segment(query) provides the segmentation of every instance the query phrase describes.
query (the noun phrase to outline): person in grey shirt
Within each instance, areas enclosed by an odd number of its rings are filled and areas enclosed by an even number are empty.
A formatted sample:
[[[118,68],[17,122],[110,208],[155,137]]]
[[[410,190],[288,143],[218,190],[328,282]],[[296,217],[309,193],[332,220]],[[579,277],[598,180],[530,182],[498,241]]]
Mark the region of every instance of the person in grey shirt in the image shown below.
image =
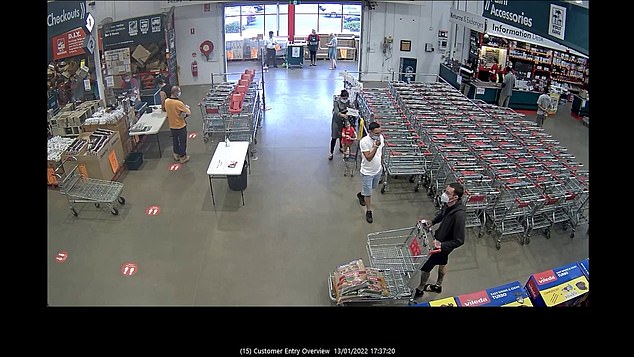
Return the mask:
[[[512,95],[512,91],[515,85],[515,76],[512,71],[510,67],[506,67],[506,74],[503,81],[499,96],[498,106],[503,107],[508,107],[509,102]]]
[[[537,102],[538,110],[537,108],[536,122],[538,126],[542,127],[543,125],[544,119],[547,115],[550,104],[549,88],[546,86],[543,93],[538,98]]]

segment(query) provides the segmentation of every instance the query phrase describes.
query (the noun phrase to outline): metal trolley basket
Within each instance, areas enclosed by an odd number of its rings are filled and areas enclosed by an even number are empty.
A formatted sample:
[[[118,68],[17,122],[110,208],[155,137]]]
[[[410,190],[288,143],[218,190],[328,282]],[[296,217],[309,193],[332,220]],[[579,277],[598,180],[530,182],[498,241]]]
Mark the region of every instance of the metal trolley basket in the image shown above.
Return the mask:
[[[125,199],[121,194],[123,188],[123,184],[119,182],[96,179],[84,177],[80,174],[75,158],[71,156],[64,160],[60,166],[56,169],[56,175],[60,183],[60,192],[67,197],[71,211],[74,216],[78,216],[78,213],[73,204],[78,203],[94,203],[98,209],[101,203],[105,204],[110,208],[110,212],[114,215],[119,215],[118,204],[125,205]],[[62,174],[58,173],[64,166],[65,162],[71,162],[75,163],[71,170],[64,170]]]
[[[372,233],[368,234],[368,239],[366,248],[370,262],[370,267],[381,272],[389,292],[381,296],[349,296],[343,301],[337,301],[335,289],[335,275],[331,273],[328,279],[328,288],[331,301],[341,304],[346,303],[385,303],[390,302],[395,303],[408,301],[412,294],[409,284],[414,273],[422,267],[432,253],[438,252],[430,249],[433,245],[433,237],[425,221],[420,221],[413,227],[409,227]]]

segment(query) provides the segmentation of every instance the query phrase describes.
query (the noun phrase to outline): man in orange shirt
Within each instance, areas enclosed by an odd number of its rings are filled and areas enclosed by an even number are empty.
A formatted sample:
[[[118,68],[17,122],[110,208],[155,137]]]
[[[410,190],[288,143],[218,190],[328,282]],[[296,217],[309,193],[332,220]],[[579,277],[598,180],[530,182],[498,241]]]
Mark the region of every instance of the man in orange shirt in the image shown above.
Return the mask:
[[[187,136],[187,124],[186,120],[191,114],[189,106],[185,104],[179,99],[181,95],[181,90],[179,86],[173,86],[171,92],[171,97],[165,100],[165,106],[167,117],[173,140],[173,153],[174,160],[178,161],[183,164],[190,160],[190,156],[186,154]]]

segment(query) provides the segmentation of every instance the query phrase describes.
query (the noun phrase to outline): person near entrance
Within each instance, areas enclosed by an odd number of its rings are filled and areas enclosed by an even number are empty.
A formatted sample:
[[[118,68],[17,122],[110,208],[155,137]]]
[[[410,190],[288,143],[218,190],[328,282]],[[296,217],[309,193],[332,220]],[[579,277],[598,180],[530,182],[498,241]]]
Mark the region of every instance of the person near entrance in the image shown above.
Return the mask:
[[[316,66],[316,56],[320,40],[320,36],[317,34],[315,29],[312,29],[312,33],[308,35],[307,40],[310,57],[310,66]]]
[[[337,44],[337,38],[334,33],[331,33],[329,43],[327,44],[328,50],[328,56],[331,61],[331,65],[329,69],[332,70],[336,68],[336,64]]]
[[[447,185],[441,197],[441,201],[443,206],[440,212],[431,222],[426,221],[426,224],[431,227],[436,224],[441,223],[434,235],[433,249],[439,251],[431,254],[429,258],[421,268],[421,280],[419,285],[410,301],[413,303],[417,299],[423,296],[424,292],[429,292],[442,293],[442,283],[446,272],[446,268],[449,254],[455,249],[463,245],[465,238],[465,223],[466,217],[465,208],[461,200],[464,193],[464,187],[456,181]],[[438,264],[438,276],[435,284],[427,284],[431,270]]]
[[[276,42],[274,38],[273,37],[274,32],[273,31],[269,31],[269,37],[265,40],[266,54],[265,66],[268,70],[268,67],[271,67],[271,64],[274,68],[278,68],[277,64],[276,63]]]
[[[186,154],[187,142],[187,122],[186,120],[191,114],[189,106],[184,104],[180,98],[181,94],[181,90],[179,86],[173,86],[171,92],[171,97],[166,99],[165,103],[167,118],[172,135],[173,141],[173,154],[174,160],[184,164],[190,160],[190,156]]]
[[[382,134],[380,125],[376,122],[371,122],[368,128],[368,134],[360,140],[359,144],[360,150],[363,155],[360,169],[361,185],[362,183],[361,192],[356,193],[360,205],[366,207],[366,220],[369,224],[373,222],[373,216],[371,208],[371,199],[372,191],[377,188],[382,174],[382,151],[384,144],[384,138]]]

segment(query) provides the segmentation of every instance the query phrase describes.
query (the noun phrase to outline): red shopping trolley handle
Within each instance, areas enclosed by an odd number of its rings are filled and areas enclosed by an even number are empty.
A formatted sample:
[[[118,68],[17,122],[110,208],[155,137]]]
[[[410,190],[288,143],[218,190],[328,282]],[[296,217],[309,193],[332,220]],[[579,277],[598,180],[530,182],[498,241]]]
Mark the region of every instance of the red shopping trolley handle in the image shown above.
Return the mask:
[[[442,249],[440,248],[436,248],[438,249],[434,249],[430,250],[430,254],[429,252],[430,256],[431,254],[435,254],[441,252]]]

